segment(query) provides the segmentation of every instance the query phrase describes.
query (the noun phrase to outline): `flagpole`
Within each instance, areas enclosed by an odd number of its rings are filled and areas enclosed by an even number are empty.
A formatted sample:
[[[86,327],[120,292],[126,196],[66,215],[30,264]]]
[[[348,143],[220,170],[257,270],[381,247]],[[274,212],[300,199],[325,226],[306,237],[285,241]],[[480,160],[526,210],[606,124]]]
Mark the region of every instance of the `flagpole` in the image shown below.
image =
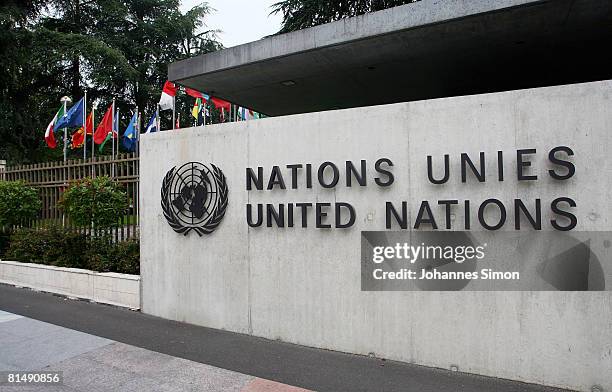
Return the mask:
[[[64,129],[64,148],[63,152],[64,158],[63,156],[64,165],[67,161],[67,130],[65,126]],[[63,103],[63,117],[65,118],[66,116],[67,102],[71,102],[71,99],[67,96],[63,96],[60,100],[61,103]],[[65,227],[66,222],[65,221],[65,214],[62,210],[62,227]],[[64,186],[68,186],[66,182],[64,182]]]
[[[139,109],[137,105],[136,110],[137,114],[137,118],[136,129],[137,127],[136,136],[136,155],[139,156],[139,145],[141,126],[141,113],[137,110]]]
[[[203,117],[203,122],[202,126],[205,126],[206,124],[207,105],[208,104],[207,100],[205,101],[203,101],[203,106],[202,108],[203,112],[202,119]]]
[[[159,102],[156,107],[156,125],[157,131],[161,131],[161,123],[159,115]]]
[[[116,144],[116,152],[115,156],[118,160],[119,152],[119,134],[120,130],[119,121],[119,109],[117,109],[117,120],[116,129],[117,127],[116,136],[116,143],[115,142],[115,134],[112,135],[113,139],[113,147]]]
[[[64,127],[64,141],[63,156],[63,160],[65,164],[67,160],[67,127]],[[61,102],[63,103],[63,109],[64,107],[63,113],[63,117],[65,118],[66,117],[67,103],[69,101],[71,101],[69,97],[66,96],[61,98]]]
[[[94,160],[95,156],[95,143],[94,139],[95,121],[95,114],[96,104],[95,101],[92,107],[92,147],[91,145],[92,153],[92,177],[96,177],[96,168]]]
[[[173,100],[172,117],[172,128],[173,130],[176,129],[176,122],[175,105],[176,98],[177,97],[173,96]]]
[[[87,119],[86,115],[87,99],[87,92],[85,88],[84,95],[83,116],[83,130],[84,134],[83,149],[83,159],[86,160],[87,156]]]
[[[110,130],[111,135],[111,139],[113,139],[113,133],[115,125],[115,99],[114,97],[112,101],[111,116],[111,132]],[[113,180],[114,178],[114,162],[111,166],[111,176]],[[114,161],[114,149],[114,145],[112,145],[111,158]]]

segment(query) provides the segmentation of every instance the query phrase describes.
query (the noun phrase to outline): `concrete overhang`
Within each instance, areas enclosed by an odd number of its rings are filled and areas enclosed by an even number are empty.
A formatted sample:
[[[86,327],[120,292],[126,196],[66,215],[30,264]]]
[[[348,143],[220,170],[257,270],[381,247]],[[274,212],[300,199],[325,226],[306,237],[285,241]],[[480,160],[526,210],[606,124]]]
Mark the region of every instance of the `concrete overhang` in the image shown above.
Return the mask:
[[[200,90],[268,115],[280,115],[462,95],[608,79],[612,79],[612,0],[424,0],[418,2],[277,36],[172,63],[168,69],[169,79],[185,86]]]

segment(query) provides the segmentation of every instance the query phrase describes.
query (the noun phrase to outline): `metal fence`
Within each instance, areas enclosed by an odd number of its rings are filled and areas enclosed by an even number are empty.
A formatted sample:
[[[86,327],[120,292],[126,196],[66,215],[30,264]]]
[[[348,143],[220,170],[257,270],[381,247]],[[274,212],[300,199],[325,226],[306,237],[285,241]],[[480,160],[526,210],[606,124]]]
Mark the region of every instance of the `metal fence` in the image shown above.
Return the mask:
[[[42,209],[37,219],[29,223],[33,227],[43,227],[51,225],[58,225],[81,232],[91,234],[91,229],[74,226],[62,212],[58,205],[62,192],[72,181],[88,177],[107,176],[124,185],[129,201],[129,208],[125,215],[120,219],[116,228],[112,230],[111,234],[117,242],[133,237],[137,237],[139,232],[138,206],[139,178],[139,158],[135,153],[129,154],[120,154],[114,159],[109,156],[101,156],[93,158],[44,163],[28,165],[6,166],[0,160],[0,180],[13,181],[22,180],[39,191],[42,202]]]

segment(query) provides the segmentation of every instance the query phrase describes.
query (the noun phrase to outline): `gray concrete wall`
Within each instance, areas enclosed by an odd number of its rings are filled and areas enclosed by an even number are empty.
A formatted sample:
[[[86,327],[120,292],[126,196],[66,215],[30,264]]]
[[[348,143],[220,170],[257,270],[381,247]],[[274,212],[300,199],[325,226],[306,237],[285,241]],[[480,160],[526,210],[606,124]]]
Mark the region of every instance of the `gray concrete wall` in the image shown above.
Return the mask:
[[[453,98],[282,117],[143,135],[141,147],[141,258],[143,311],[157,316],[304,345],[361,354],[373,353],[384,358],[444,368],[456,365],[460,371],[585,390],[596,384],[612,391],[612,292],[362,292],[360,286],[360,230],[385,230],[384,201],[409,201],[411,222],[422,199],[465,198],[478,202],[494,196],[508,204],[517,196],[530,200],[540,196],[544,206],[557,196],[571,196],[577,202],[578,231],[612,230],[609,202],[612,191],[612,161],[608,157],[612,142],[612,81]],[[167,224],[160,208],[160,186],[167,169],[193,160],[220,166],[228,179],[230,203],[224,220],[214,233],[205,237],[177,235]],[[316,184],[310,190],[245,191],[245,167],[280,165],[366,159],[370,164],[382,156],[394,161],[395,184],[383,189],[369,183],[368,187],[324,189]],[[249,228],[246,223],[245,204],[332,201],[352,202],[358,214],[355,226],[348,230],[304,228]],[[458,178],[458,157],[461,152],[495,154],[499,149],[507,153],[506,181],[462,184]],[[548,149],[558,145],[572,146],[577,174],[561,185],[546,176]],[[426,155],[440,156],[450,152],[453,178],[447,185],[433,186],[426,181]],[[517,183],[512,158],[518,148],[537,148],[532,170],[543,178],[535,183]],[[545,223],[551,218],[548,207],[543,209]],[[489,172],[494,172],[494,158],[487,161]],[[606,259],[603,266],[609,276],[611,267]]]

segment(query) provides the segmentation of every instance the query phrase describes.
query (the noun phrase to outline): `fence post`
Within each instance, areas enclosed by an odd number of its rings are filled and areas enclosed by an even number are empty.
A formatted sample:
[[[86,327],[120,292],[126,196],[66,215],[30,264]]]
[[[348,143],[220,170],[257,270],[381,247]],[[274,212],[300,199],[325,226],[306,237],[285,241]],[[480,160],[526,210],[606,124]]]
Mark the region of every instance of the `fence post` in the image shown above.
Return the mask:
[[[6,160],[0,160],[0,180],[3,181],[5,180],[6,162]]]

